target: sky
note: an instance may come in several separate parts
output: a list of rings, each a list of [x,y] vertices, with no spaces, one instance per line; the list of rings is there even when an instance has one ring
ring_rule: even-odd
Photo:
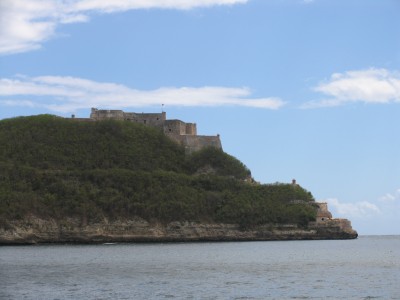
[[[400,0],[91,0],[0,0],[0,119],[45,113],[68,117],[74,114],[78,117],[89,117],[91,107],[102,109],[120,109],[131,112],[167,112],[167,118],[197,123],[198,135],[220,135],[224,151],[238,158],[250,169],[255,180],[263,183],[290,182],[294,179],[313,194],[317,201],[327,202],[334,217],[350,219],[354,228],[362,235],[379,234],[400,234]]]

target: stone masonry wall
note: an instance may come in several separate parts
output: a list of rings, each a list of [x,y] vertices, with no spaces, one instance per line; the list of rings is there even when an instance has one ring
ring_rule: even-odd
[[[197,128],[196,123],[186,123],[186,134],[189,135],[197,135]]]
[[[90,119],[97,120],[103,120],[110,119],[123,120],[146,124],[152,126],[161,127],[166,120],[166,112],[158,113],[127,113],[120,110],[99,110],[93,107],[91,111]]]
[[[124,120],[124,112],[121,110],[100,110],[93,108],[92,108],[90,116],[91,119],[97,120],[116,119]]]
[[[186,133],[186,123],[183,122],[179,120],[166,120],[163,127],[164,133],[168,134],[185,135]]]
[[[220,149],[222,149],[222,145],[219,136],[205,136],[183,135],[171,135],[167,134],[170,138],[174,140],[184,146],[185,148],[186,153],[192,153],[200,150],[206,147],[214,147]]]
[[[162,127],[164,123],[166,120],[166,113],[164,112],[162,113],[124,113],[125,115],[125,120],[140,123],[151,126],[160,127]]]

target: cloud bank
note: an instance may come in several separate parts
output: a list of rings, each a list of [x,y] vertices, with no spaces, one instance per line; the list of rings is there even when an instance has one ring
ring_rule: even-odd
[[[233,5],[247,2],[249,0],[115,0],[111,1],[107,0],[0,0],[0,55],[11,54],[30,51],[40,48],[43,42],[53,37],[58,26],[62,24],[81,22],[88,22],[90,15],[97,13],[108,13],[119,12],[137,9],[151,9],[153,8],[186,10],[201,7],[209,7],[219,5]]]
[[[400,102],[400,76],[399,72],[391,71],[384,69],[373,69],[350,71],[343,73],[336,73],[332,75],[329,80],[320,84],[312,90],[324,94],[324,100],[312,101],[304,104],[302,108],[330,107],[344,105],[350,103],[376,103],[380,104]]]
[[[252,98],[250,89],[246,88],[214,87],[210,86],[202,87],[166,87],[153,90],[136,90],[120,84],[99,82],[81,78],[71,77],[49,76],[31,77],[19,76],[15,78],[0,78],[0,105],[32,107],[42,107],[56,112],[65,113],[75,112],[80,109],[84,109],[93,107],[112,108],[159,106],[163,104],[170,106],[240,106],[270,109],[278,109],[285,104],[280,98]]]
[[[364,228],[365,232],[360,234],[400,234],[400,228],[398,220],[398,212],[400,209],[400,188],[393,192],[389,192],[374,200],[370,201],[346,202],[341,201],[335,198],[326,199],[325,202],[327,202],[334,217],[345,218],[350,219],[355,229]]]
[[[379,207],[373,203],[367,201],[363,201],[354,203],[345,203],[338,200],[339,199],[332,198],[326,199],[326,201],[340,216],[344,217],[355,218],[371,216],[376,215],[382,213]]]

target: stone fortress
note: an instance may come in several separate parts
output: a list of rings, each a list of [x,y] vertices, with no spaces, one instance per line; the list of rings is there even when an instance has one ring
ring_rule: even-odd
[[[180,120],[167,120],[166,116],[166,112],[158,113],[143,113],[125,112],[121,110],[100,110],[96,108],[91,109],[90,119],[96,121],[111,119],[118,120],[123,120],[143,124],[161,129],[164,133],[166,135],[181,145],[185,147],[186,153],[192,153],[206,147],[214,147],[222,150],[221,140],[219,135],[211,136],[197,135],[197,128],[196,123],[186,123]]]

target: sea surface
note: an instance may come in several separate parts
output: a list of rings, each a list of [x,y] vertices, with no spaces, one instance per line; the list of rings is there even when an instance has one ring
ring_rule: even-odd
[[[0,299],[262,299],[400,299],[400,236],[362,236],[355,240],[312,241],[241,242],[145,244],[75,245],[0,246]]]

